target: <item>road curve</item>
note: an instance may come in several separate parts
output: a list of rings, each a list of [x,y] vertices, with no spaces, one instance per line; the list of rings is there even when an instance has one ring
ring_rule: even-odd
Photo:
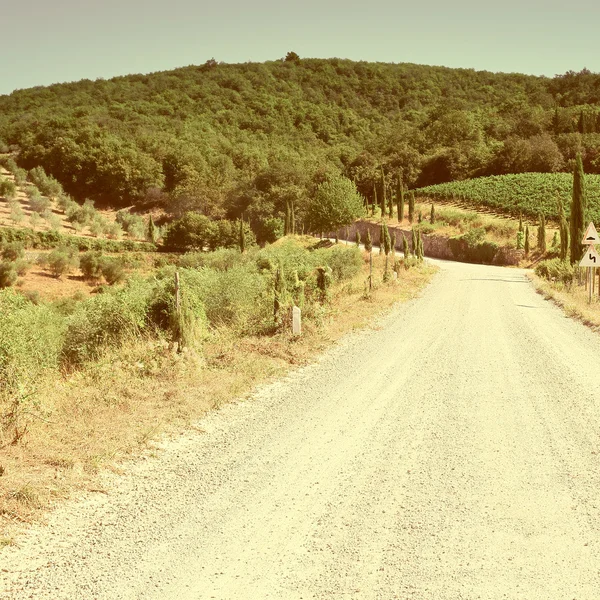
[[[0,597],[10,599],[182,600],[411,599],[594,599],[600,598],[600,337],[570,319],[537,295],[521,270],[441,262],[442,269],[420,298],[395,310],[374,328],[348,336],[318,361],[259,391],[253,398],[230,405],[200,422],[202,430],[165,445],[159,456],[136,463],[126,475],[109,480],[110,492],[62,507],[51,518],[48,526],[33,528],[20,545],[0,552]]]

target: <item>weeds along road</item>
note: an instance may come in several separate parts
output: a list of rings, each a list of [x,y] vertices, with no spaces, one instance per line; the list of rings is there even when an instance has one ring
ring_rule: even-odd
[[[373,329],[350,335],[316,363],[259,392],[253,399],[228,406],[200,423],[203,431],[166,444],[158,456],[136,464],[126,476],[109,480],[109,492],[58,510],[47,528],[34,529],[19,548],[6,548],[0,556],[1,597],[10,599],[279,600],[346,598],[359,599],[598,599],[600,595],[600,338],[537,296],[521,270],[443,262],[441,271],[419,299],[399,309]]]

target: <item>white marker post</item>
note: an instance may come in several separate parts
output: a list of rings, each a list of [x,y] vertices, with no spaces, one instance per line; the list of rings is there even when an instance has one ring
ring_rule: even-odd
[[[293,316],[292,331],[293,335],[301,335],[301,310],[298,306],[293,306],[292,313],[293,311]]]
[[[594,279],[594,269],[600,265],[600,257],[595,248],[595,244],[600,243],[600,238],[593,223],[590,222],[584,235],[581,243],[589,246],[578,266],[588,267],[588,302],[591,303],[592,297],[592,290]]]

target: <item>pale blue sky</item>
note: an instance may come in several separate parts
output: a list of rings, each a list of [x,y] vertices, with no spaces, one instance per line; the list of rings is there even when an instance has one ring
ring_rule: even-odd
[[[205,62],[213,56],[217,61],[234,62],[276,60],[292,49],[302,57],[335,57],[382,62],[408,62],[495,71],[519,72],[550,76],[585,67],[600,73],[600,1],[508,0],[493,3],[470,0],[445,1],[311,0],[296,2],[257,0],[253,2],[170,0],[0,0],[0,24],[2,51],[0,58],[0,95],[16,89],[82,79],[108,78],[131,73],[145,73]]]

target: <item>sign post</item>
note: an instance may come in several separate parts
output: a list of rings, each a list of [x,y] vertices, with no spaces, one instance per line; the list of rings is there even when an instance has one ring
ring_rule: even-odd
[[[584,235],[581,243],[589,246],[579,264],[580,267],[588,267],[587,285],[588,289],[588,302],[591,303],[592,297],[592,291],[594,280],[594,269],[600,265],[600,257],[597,252],[595,246],[596,244],[600,243],[600,238],[594,225],[591,221]]]

